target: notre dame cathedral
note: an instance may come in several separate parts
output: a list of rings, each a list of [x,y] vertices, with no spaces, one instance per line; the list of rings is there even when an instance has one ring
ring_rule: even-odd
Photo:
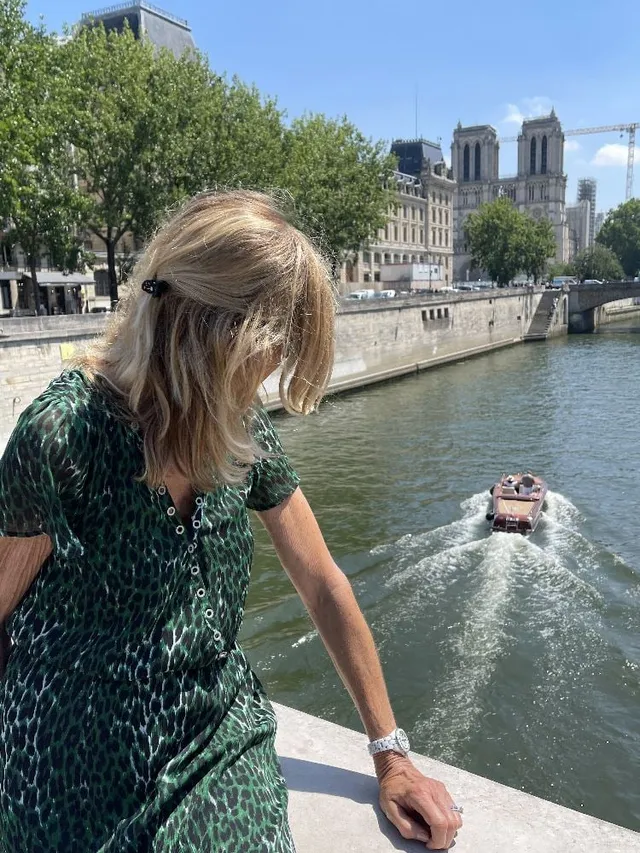
[[[453,216],[454,280],[463,280],[476,277],[476,271],[471,269],[471,258],[466,245],[464,227],[466,217],[481,205],[503,195],[510,197],[518,209],[537,219],[547,217],[553,225],[557,244],[556,261],[568,260],[568,233],[565,209],[565,199],[567,179],[563,171],[564,149],[564,137],[561,125],[553,110],[550,115],[524,121],[518,140],[518,171],[516,176],[499,177],[499,142],[496,130],[490,125],[464,127],[459,123],[454,132],[452,147],[452,166],[456,183]]]

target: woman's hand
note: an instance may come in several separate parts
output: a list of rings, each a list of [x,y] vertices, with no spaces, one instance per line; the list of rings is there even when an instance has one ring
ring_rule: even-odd
[[[447,849],[452,845],[456,832],[462,825],[461,815],[452,809],[453,801],[443,784],[420,773],[410,760],[395,753],[382,753],[374,757],[380,788],[380,805],[385,815],[396,827],[404,838],[425,842],[428,849],[435,850]]]

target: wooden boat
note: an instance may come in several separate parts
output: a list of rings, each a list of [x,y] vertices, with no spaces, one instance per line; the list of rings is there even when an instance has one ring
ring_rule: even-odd
[[[528,472],[524,474],[503,475],[499,481],[490,488],[493,504],[492,511],[487,514],[487,520],[491,522],[492,532],[500,532],[528,534],[533,532],[539,520],[548,490],[547,485],[543,479]]]

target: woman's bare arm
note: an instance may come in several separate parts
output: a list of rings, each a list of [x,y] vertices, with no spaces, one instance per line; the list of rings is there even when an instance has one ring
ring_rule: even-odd
[[[46,534],[32,537],[0,537],[0,675],[4,674],[10,641],[5,631],[5,622],[19,603],[52,551],[52,541]]]

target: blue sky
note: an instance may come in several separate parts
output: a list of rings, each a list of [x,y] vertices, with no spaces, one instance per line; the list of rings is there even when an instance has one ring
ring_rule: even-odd
[[[274,97],[292,118],[306,111],[347,116],[369,136],[385,139],[416,136],[415,105],[417,92],[419,135],[441,142],[448,157],[453,129],[459,120],[464,124],[493,124],[502,135],[517,135],[520,117],[546,114],[553,104],[565,130],[640,121],[640,70],[636,36],[640,26],[639,0],[611,0],[606,4],[592,0],[519,2],[495,0],[493,4],[461,0],[452,6],[405,0],[401,4],[376,0],[273,0],[245,0],[241,4],[205,0],[156,0],[156,5],[189,21],[197,46],[207,54],[215,71],[236,74]],[[627,135],[607,134],[566,138],[565,169],[569,177],[567,200],[574,201],[577,178],[590,175],[598,180],[598,208],[605,210],[624,201],[627,151]],[[98,7],[86,0],[28,0],[28,14],[34,21],[42,14],[49,29],[59,29]],[[516,144],[503,144],[501,151],[501,174],[516,172]],[[640,149],[636,150],[636,191],[640,197]]]

